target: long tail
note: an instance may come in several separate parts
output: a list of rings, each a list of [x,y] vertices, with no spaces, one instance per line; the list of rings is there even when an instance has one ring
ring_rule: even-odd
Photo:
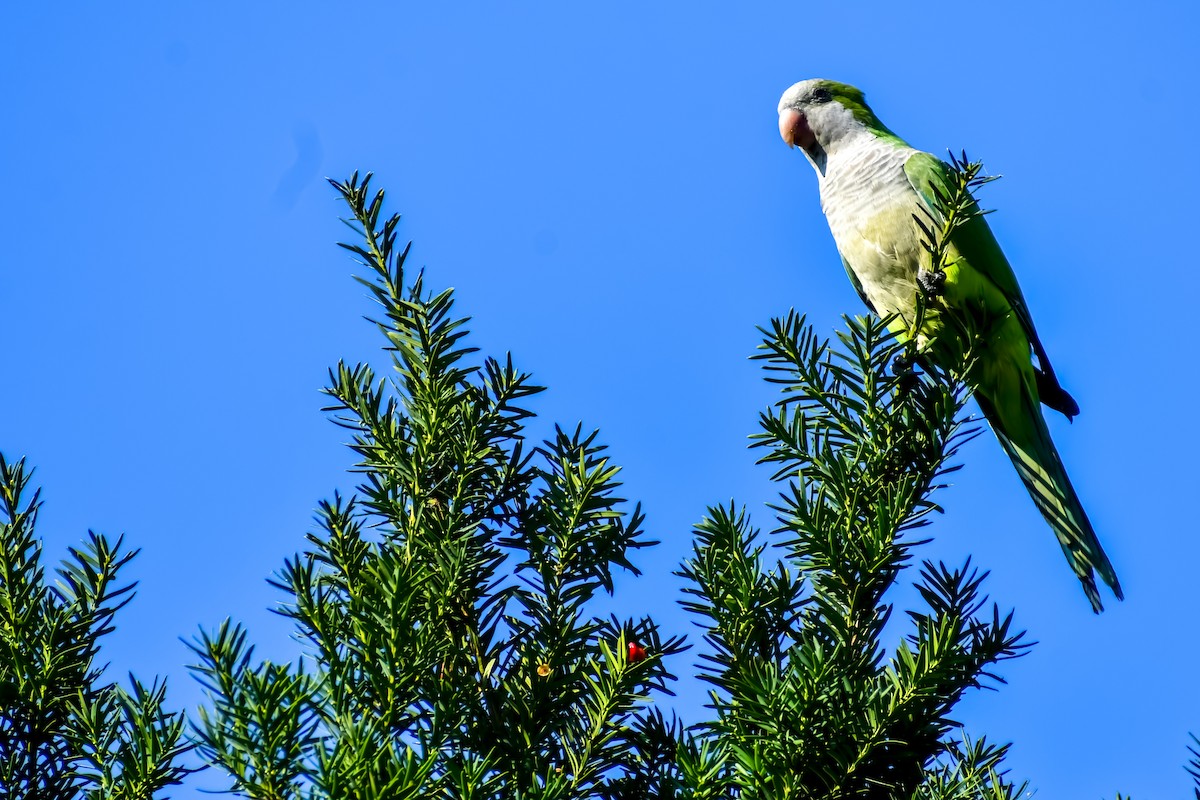
[[[1049,433],[1040,405],[1032,375],[1011,375],[1021,387],[1006,386],[1007,391],[998,393],[995,403],[980,386],[976,393],[976,400],[1035,503],[1055,533],[1070,566],[1081,582],[1094,611],[1098,613],[1103,609],[1095,578],[1097,572],[1118,599],[1125,599],[1119,582],[1070,481]]]

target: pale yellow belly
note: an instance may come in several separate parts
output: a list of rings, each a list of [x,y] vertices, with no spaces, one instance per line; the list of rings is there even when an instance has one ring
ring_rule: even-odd
[[[875,310],[882,315],[897,314],[911,322],[915,313],[918,269],[926,252],[921,243],[922,235],[912,216],[924,212],[924,205],[912,187],[904,170],[904,164],[915,150],[888,143],[866,143],[847,153],[841,153],[821,184],[822,206],[839,251],[854,273]]]

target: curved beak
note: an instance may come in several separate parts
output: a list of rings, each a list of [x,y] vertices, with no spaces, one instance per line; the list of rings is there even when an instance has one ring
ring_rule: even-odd
[[[795,146],[796,135],[795,135],[797,126],[803,121],[803,117],[800,112],[793,108],[784,108],[779,115],[779,128],[780,134],[784,142],[791,148]]]
[[[815,141],[815,136],[812,132],[804,115],[795,108],[785,107],[779,112],[779,131],[784,142],[790,147],[800,146],[804,148],[810,147]]]

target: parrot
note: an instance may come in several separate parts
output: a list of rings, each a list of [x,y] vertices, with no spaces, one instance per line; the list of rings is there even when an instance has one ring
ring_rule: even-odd
[[[1068,477],[1041,410],[1042,403],[1071,419],[1080,411],[1077,403],[1060,385],[1040,339],[1014,273],[983,215],[974,204],[965,222],[951,230],[943,269],[927,268],[931,260],[926,219],[942,224],[942,212],[955,184],[951,166],[935,156],[912,147],[879,120],[858,88],[832,80],[812,79],[797,82],[784,92],[778,104],[779,131],[786,145],[800,150],[816,172],[821,206],[847,274],[859,297],[874,314],[890,319],[889,328],[903,341],[915,334],[919,356],[945,367],[964,366],[968,347],[963,334],[968,320],[976,332],[964,380],[1041,514],[1048,522],[1096,614],[1103,608],[1095,577],[1097,573],[1118,599],[1125,599],[1118,578]]]

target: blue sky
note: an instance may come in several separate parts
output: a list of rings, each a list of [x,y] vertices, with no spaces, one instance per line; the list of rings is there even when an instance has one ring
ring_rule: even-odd
[[[831,77],[861,86],[883,121],[915,145],[938,153],[963,147],[1005,177],[982,195],[1061,379],[1084,409],[1074,423],[1049,420],[1059,448],[1129,597],[1094,617],[1052,538],[990,433],[968,446],[927,555],[990,567],[989,591],[1040,643],[1027,658],[1004,666],[1009,686],[968,697],[958,715],[971,732],[1015,743],[1008,765],[1046,797],[1183,796],[1186,731],[1200,731],[1196,494],[1193,327],[1197,69],[1194,3],[1141,3],[775,4],[734,11],[729,4],[494,5],[254,3],[7,4],[0,13],[0,176],[0,316],[5,334],[0,450],[36,463],[46,502],[40,528],[55,559],[93,527],[144,549],[128,573],[141,583],[106,650],[115,670],[170,675],[173,701],[193,708],[199,697],[180,639],[229,615],[247,622],[264,655],[286,658],[293,652],[265,579],[302,543],[318,500],[353,484],[342,433],[318,411],[328,365],[379,357],[377,335],[361,318],[371,307],[336,242],[347,234],[325,178],[374,169],[432,286],[452,285],[485,353],[509,351],[550,390],[535,401],[542,432],[554,421],[599,426],[661,546],[640,561],[647,578],[621,581],[613,608],[631,614],[649,610],[670,630],[689,627],[664,588],[706,506],[737,498],[768,528],[772,490],[745,443],[771,393],[750,361],[760,325],[794,305],[831,334],[842,314],[863,311],[838,262],[807,162],[779,142],[774,105],[784,88],[805,77]],[[700,690],[681,685],[679,711],[697,719]],[[224,785],[210,770],[174,797]]]

